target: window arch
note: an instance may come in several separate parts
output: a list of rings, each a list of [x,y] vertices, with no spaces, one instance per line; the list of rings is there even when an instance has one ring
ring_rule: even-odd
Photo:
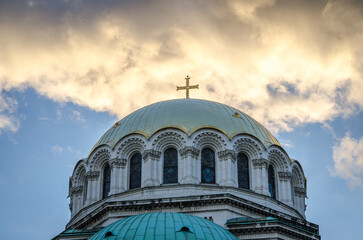
[[[106,164],[106,165],[103,171],[103,187],[102,198],[105,198],[109,196],[110,190],[111,174],[111,169],[109,165],[110,164]]]
[[[210,148],[204,148],[201,153],[201,182],[204,183],[215,183],[215,155],[214,151]]]
[[[268,183],[269,191],[271,195],[272,198],[276,199],[276,192],[275,177],[275,173],[274,169],[272,165],[269,165],[268,172]]]
[[[141,158],[142,158],[140,153],[136,153],[131,157],[130,164],[129,186],[129,189],[140,188],[141,186]]]
[[[164,155],[164,159],[163,178],[163,183],[177,183],[178,181],[178,153],[176,149],[174,148],[169,148],[165,150]]]
[[[248,158],[246,154],[242,153],[238,153],[237,158],[238,179],[238,187],[241,188],[246,189],[250,189],[249,176],[249,167]]]

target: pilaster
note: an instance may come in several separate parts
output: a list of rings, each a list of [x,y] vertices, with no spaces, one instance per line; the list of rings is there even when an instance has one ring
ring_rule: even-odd
[[[160,185],[159,174],[158,175],[159,171],[158,172],[159,166],[159,160],[161,156],[161,152],[151,149],[149,150],[145,150],[143,153],[143,160],[142,181],[142,187],[155,186],[156,186]]]
[[[291,187],[292,175],[290,172],[278,172],[279,179],[280,185],[280,190],[279,192],[280,198],[278,199],[288,205],[293,206],[292,196],[291,191],[292,191]]]
[[[99,190],[100,190],[98,185],[99,181],[99,177],[100,173],[99,171],[90,171],[86,173],[86,178],[88,182],[87,193],[87,197],[86,204],[84,205],[88,205],[92,203],[97,201],[99,197]]]
[[[294,187],[295,203],[297,209],[300,213],[304,215],[305,213],[305,200],[306,192],[305,188],[299,187]]]
[[[122,168],[125,168],[126,164],[126,159],[121,159],[115,158],[110,161],[111,169],[111,176],[110,191],[110,195],[122,192],[123,191],[125,191],[125,189],[122,184],[122,180],[123,178],[122,174],[123,174]]]
[[[74,216],[82,207],[82,200],[83,186],[78,186],[76,187],[72,187],[71,190],[71,205],[72,203],[71,212],[71,216]]]
[[[220,179],[219,184],[220,186],[224,186],[237,187],[237,183],[236,162],[236,155],[234,151],[230,150],[226,149],[228,150],[224,150],[217,153],[220,161],[221,165],[220,169],[217,169],[219,173]]]
[[[180,160],[181,165],[180,170],[180,183],[183,184],[197,184],[198,182],[197,171],[198,159],[200,152],[200,150],[199,150],[194,147],[188,146],[189,147],[185,147],[178,152],[180,152],[181,162]]]
[[[253,174],[254,178],[254,182],[256,183],[254,186],[254,191],[261,194],[268,196],[270,196],[270,194],[268,190],[268,171],[269,161],[266,159],[261,158],[261,159],[252,159],[253,167],[255,174]]]

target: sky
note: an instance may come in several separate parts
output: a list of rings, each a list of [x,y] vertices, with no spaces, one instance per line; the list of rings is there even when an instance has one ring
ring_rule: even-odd
[[[300,162],[308,179],[307,220],[320,225],[322,239],[355,239],[363,234],[363,90],[363,2],[359,0],[176,0],[113,1],[75,0],[0,1],[0,151],[2,155],[0,159],[0,239],[50,239],[62,231],[69,220],[68,180],[77,161],[87,155],[102,134],[118,120],[141,107],[154,102],[184,97],[185,93],[176,91],[176,86],[184,85],[186,74],[191,77],[190,84],[199,84],[199,90],[191,90],[191,97],[216,101],[235,107],[255,118],[275,135],[290,156]]]

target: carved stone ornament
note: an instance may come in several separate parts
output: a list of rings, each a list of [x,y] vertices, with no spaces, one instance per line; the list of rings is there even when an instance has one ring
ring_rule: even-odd
[[[261,155],[262,155],[262,150],[258,144],[254,141],[251,139],[242,137],[235,141],[233,148],[238,152],[244,150],[256,156],[257,157]]]
[[[261,158],[262,159],[253,159],[252,162],[254,167],[257,168],[267,168],[268,164],[269,166],[269,161],[265,159]]]
[[[83,190],[83,186],[79,186],[75,187],[72,187],[71,190],[71,195],[74,195],[81,194]]]
[[[103,156],[104,156],[109,158],[110,156],[110,151],[106,149],[102,149],[98,151],[97,152],[93,157],[93,160],[99,159]]]
[[[150,158],[154,160],[156,160],[160,159],[161,153],[161,152],[151,149],[147,149],[149,150],[145,150],[143,153],[143,158],[145,162]]]
[[[140,138],[136,137],[132,137],[124,141],[118,148],[116,154],[119,158],[123,157],[124,153],[128,153],[133,151],[136,150],[140,151],[140,152],[144,149],[146,145],[144,141]]]
[[[210,143],[215,146],[216,146],[220,149],[224,149],[222,148],[226,146],[225,140],[218,134],[213,132],[202,132],[196,136],[193,142],[194,145],[198,147],[196,148],[201,148],[201,147],[203,143]]]
[[[287,181],[291,181],[292,177],[292,174],[289,172],[278,172],[279,179],[282,181],[289,182]]]
[[[120,159],[116,158],[114,159],[112,159],[111,162],[111,167],[114,168],[120,168],[120,167],[124,168],[126,165],[126,159],[122,158],[124,159]]]
[[[189,155],[193,157],[194,158],[198,158],[200,151],[200,150],[194,147],[187,146],[189,147],[186,147],[180,150],[180,156],[183,158]]]
[[[183,136],[179,133],[175,131],[171,130],[163,133],[162,133],[156,137],[152,144],[153,148],[158,150],[159,152],[165,146],[172,145],[170,144],[175,145],[179,148],[184,147],[186,142]]]
[[[93,180],[98,179],[98,178],[100,174],[100,172],[98,171],[90,171],[86,173],[86,178],[89,180]]]
[[[294,187],[294,191],[295,195],[301,197],[305,197],[306,193],[305,189],[301,187]]]
[[[275,149],[271,150],[268,154],[268,159],[271,161],[273,161],[279,164],[283,165],[287,165],[288,163],[288,162],[284,155],[279,151]]]
[[[220,160],[225,160],[232,159],[232,161],[235,161],[236,159],[236,155],[234,151],[232,150],[226,150],[218,152],[218,156]]]

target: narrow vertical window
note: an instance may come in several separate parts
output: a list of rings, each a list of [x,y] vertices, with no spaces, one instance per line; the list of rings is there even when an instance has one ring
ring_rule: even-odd
[[[272,165],[270,165],[268,169],[268,183],[269,191],[271,195],[272,198],[276,199],[276,193],[275,178],[275,174],[274,169]]]
[[[205,148],[202,150],[201,157],[201,182],[204,183],[215,183],[215,154],[213,150],[209,148]]]
[[[243,153],[239,153],[237,156],[237,160],[238,176],[238,186],[239,188],[250,189],[249,178],[249,166],[248,159],[247,155]]]
[[[164,162],[163,179],[163,183],[177,183],[178,181],[178,154],[176,149],[172,148],[169,148],[165,150],[164,155]]]
[[[83,204],[85,204],[87,199],[87,194],[88,188],[87,190],[88,186],[88,181],[87,178],[84,182],[83,191]]]
[[[103,193],[102,197],[104,198],[108,197],[110,190],[111,173],[111,170],[109,165],[107,164],[105,168],[104,167],[103,176]]]
[[[130,176],[129,181],[130,179],[129,187],[130,189],[139,188],[141,187],[141,154],[139,153],[137,153],[133,155],[130,161]]]

